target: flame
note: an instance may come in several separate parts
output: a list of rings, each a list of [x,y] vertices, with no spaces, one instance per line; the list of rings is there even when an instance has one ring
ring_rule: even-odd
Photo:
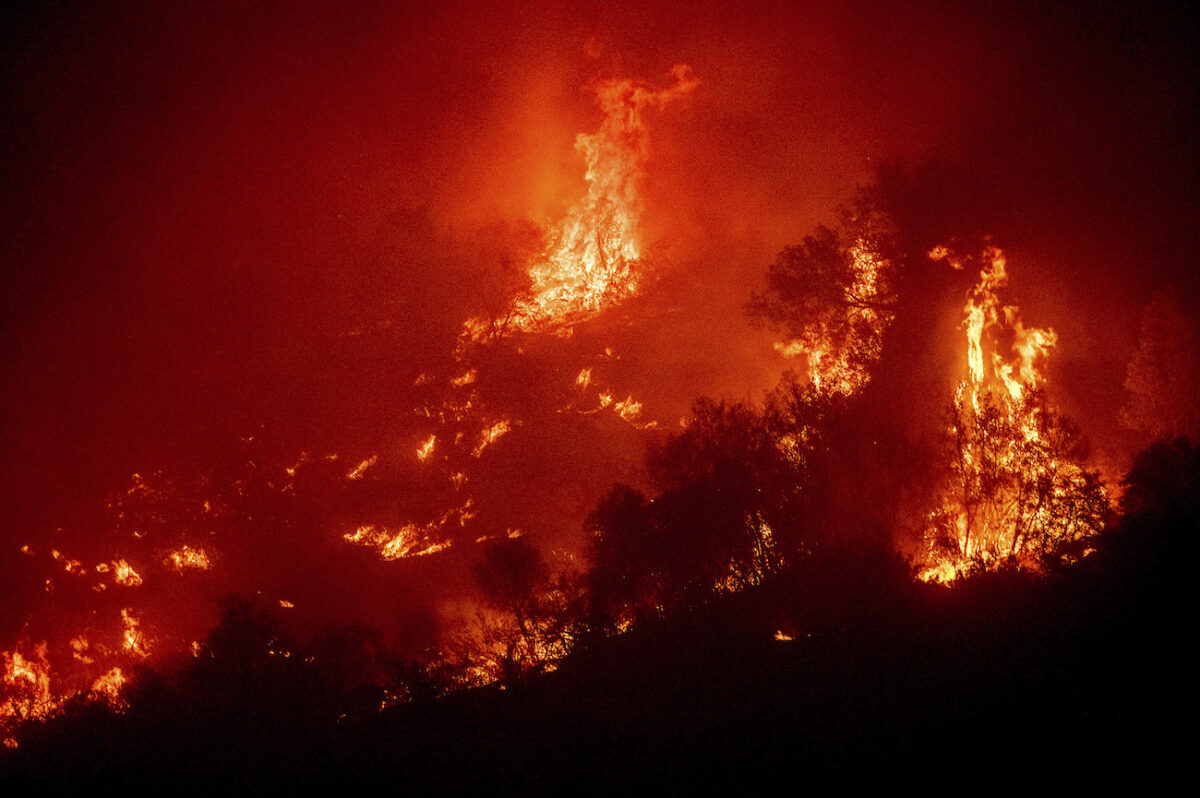
[[[625,400],[615,404],[614,408],[623,420],[632,423],[640,416],[642,408],[642,403],[634,400],[631,395]]]
[[[839,344],[837,335],[833,332],[836,322],[825,320],[815,321],[797,338],[776,342],[773,348],[786,359],[807,355],[807,372],[811,384],[821,393],[850,395],[859,391],[870,378],[870,368],[881,356],[883,336],[895,313],[884,302],[884,283],[892,267],[891,262],[881,256],[865,234],[849,249],[851,282],[844,289],[839,301],[845,314],[844,325],[850,336]]]
[[[481,434],[479,443],[471,453],[475,458],[479,458],[486,448],[511,429],[510,421],[505,420],[499,420],[483,430]]]
[[[432,524],[425,527],[419,527],[414,524],[406,524],[396,531],[374,525],[363,525],[342,537],[349,542],[361,544],[378,549],[381,556],[386,560],[423,556],[439,552],[451,547],[449,542],[429,543],[427,535],[438,528],[439,524]]]
[[[349,480],[357,480],[362,478],[367,470],[376,464],[378,460],[378,455],[373,455],[368,458],[363,460],[352,470],[346,475]]]
[[[51,670],[47,657],[47,643],[41,642],[34,647],[32,658],[27,658],[18,651],[4,652],[4,671],[3,682],[7,697],[0,707],[0,733],[11,722],[46,716],[53,712],[58,706],[51,692]],[[9,739],[6,735],[5,744],[9,745]]]
[[[144,633],[140,631],[140,619],[132,614],[128,608],[122,608],[121,613],[122,626],[124,630],[123,637],[123,647],[125,652],[134,656],[141,658],[147,657],[149,652],[148,645]]]
[[[206,552],[200,548],[193,548],[185,544],[179,549],[172,552],[164,559],[164,563],[171,565],[176,571],[181,572],[186,569],[205,570],[211,568],[211,562]]]
[[[118,706],[121,702],[120,694],[128,679],[123,674],[120,667],[114,667],[95,680],[91,686],[91,693],[106,700],[111,704]]]
[[[115,581],[119,584],[129,587],[134,587],[142,584],[142,577],[123,559],[112,564],[115,572]]]
[[[1039,366],[1058,342],[1054,330],[1025,327],[1015,306],[1001,306],[999,291],[1008,284],[1007,263],[1003,251],[990,246],[982,252],[983,267],[964,307],[967,377],[956,389],[953,424],[949,430],[955,442],[952,485],[948,486],[941,504],[929,516],[918,579],[949,584],[973,569],[993,567],[1006,560],[1036,568],[1035,549],[1068,540],[1075,540],[1097,532],[1097,520],[1107,508],[1107,495],[1096,479],[1070,458],[1069,434],[1055,418],[1036,391],[1046,382]],[[937,247],[928,255],[962,270],[966,259],[957,259],[946,247]],[[1002,340],[1013,341],[1005,354]]]
[[[527,265],[531,285],[529,293],[514,304],[511,315],[516,329],[522,331],[568,330],[572,323],[592,316],[606,306],[636,294],[639,289],[641,246],[639,226],[643,208],[641,185],[649,152],[649,134],[645,118],[646,110],[659,109],[694,90],[699,84],[686,65],[675,65],[671,71],[672,85],[657,90],[629,79],[603,81],[596,86],[596,98],[604,117],[597,131],[579,134],[574,145],[586,164],[587,193],[549,233],[547,247]],[[483,341],[496,327],[486,319],[472,318],[464,324],[464,336],[469,340]]]

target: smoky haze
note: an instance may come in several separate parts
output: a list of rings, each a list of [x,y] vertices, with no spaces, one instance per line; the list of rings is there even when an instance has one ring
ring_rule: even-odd
[[[1125,365],[1137,342],[1137,317],[1153,289],[1194,283],[1196,196],[1194,29],[1166,10],[1148,18],[1119,7],[1033,12],[998,4],[921,4],[883,11],[871,4],[763,5],[751,13],[731,3],[646,4],[618,10],[552,4],[360,5],[343,9],[315,3],[280,14],[219,4],[201,9],[121,12],[54,7],[5,22],[3,425],[3,640],[64,634],[90,622],[80,595],[109,613],[136,603],[164,637],[202,635],[218,594],[237,592],[293,601],[302,623],[363,622],[424,644],[447,613],[467,602],[477,540],[520,530],[548,552],[581,553],[581,520],[612,481],[644,481],[644,447],[675,428],[699,395],[758,401],[789,365],[742,311],[775,254],[823,221],[886,161],[912,173],[928,227],[989,233],[1007,252],[1025,318],[1059,332],[1057,390],[1096,442],[1116,459],[1130,444],[1115,427]],[[512,338],[463,360],[455,356],[462,323],[504,303],[503,264],[517,262],[541,227],[555,223],[586,188],[574,136],[597,128],[594,85],[625,76],[662,87],[673,64],[688,64],[701,85],[689,96],[651,113],[642,234],[649,280],[642,294],[563,338]],[[244,527],[170,526],[152,546],[109,524],[111,495],[127,495],[134,472],[189,486],[277,481],[305,452],[336,481],[374,455],[367,486],[330,488],[316,475],[308,494]],[[213,574],[171,587],[165,571],[135,599],[75,586],[44,590],[45,578],[63,579],[44,553],[54,547],[87,563],[141,551],[146,571],[187,532],[216,541]],[[430,523],[469,497],[470,517],[452,519],[449,551],[391,563],[341,537],[361,524]],[[430,472],[414,453],[434,433],[437,408],[470,397],[481,419],[454,427],[470,443],[495,419],[512,425],[482,456],[469,458],[469,488],[447,487],[460,465],[440,442]],[[610,411],[589,413],[601,391],[642,402],[641,430]],[[576,392],[573,381],[587,367],[594,385]],[[473,367],[478,376],[464,387],[452,383]]]

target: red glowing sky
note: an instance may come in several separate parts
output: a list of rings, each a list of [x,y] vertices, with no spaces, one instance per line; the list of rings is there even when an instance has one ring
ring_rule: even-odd
[[[490,224],[555,220],[584,189],[573,137],[598,123],[589,85],[607,77],[635,77],[661,86],[673,64],[688,63],[702,84],[693,95],[654,114],[645,196],[644,239],[664,268],[660,285],[636,309],[641,321],[606,328],[622,362],[612,372],[660,418],[677,418],[700,393],[756,400],[784,366],[740,310],[776,252],[825,220],[883,160],[944,170],[961,214],[1008,249],[1026,317],[1059,330],[1068,403],[1107,425],[1137,332],[1136,315],[1153,289],[1195,279],[1190,233],[1197,230],[1194,37],[1188,24],[1119,7],[1030,12],[1019,4],[745,4],[663,3],[293,4],[285,11],[222,3],[148,10],[37,8],[4,23],[4,368],[2,573],[21,567],[10,552],[151,465],[207,463],[239,438],[269,427],[277,440],[344,449],[377,448],[400,440],[398,378],[444,359],[477,288],[472,258],[488,248]],[[384,340],[348,343],[347,335],[385,320],[398,332]],[[599,472],[626,468],[623,452],[589,462]]]

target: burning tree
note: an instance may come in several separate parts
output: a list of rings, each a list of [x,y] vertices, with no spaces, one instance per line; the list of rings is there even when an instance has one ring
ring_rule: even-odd
[[[1047,405],[1044,391],[1034,391],[1016,398],[988,391],[968,397],[969,391],[960,391],[952,406],[948,452],[948,477],[940,504],[931,515],[927,536],[933,561],[921,574],[923,578],[947,581],[966,570],[991,567],[1002,562],[1027,563],[1065,555],[1071,546],[1101,531],[1109,511],[1107,495],[1096,473],[1080,467],[1084,452],[1076,428]]]
[[[818,389],[848,394],[858,391],[869,377],[869,371],[881,355],[883,334],[895,315],[899,298],[896,282],[896,247],[893,224],[874,196],[864,190],[850,208],[842,208],[840,228],[820,226],[799,245],[785,248],[768,270],[766,292],[756,293],[748,307],[749,314],[790,337],[776,345],[781,353],[791,356],[806,354],[810,380]]]
[[[503,540],[489,548],[475,570],[476,580],[483,594],[484,605],[477,609],[475,633],[459,641],[477,681],[513,684],[531,675],[554,670],[557,662],[567,654],[578,631],[577,622],[581,616],[579,595],[570,574],[552,574],[540,552],[519,538]]]
[[[818,444],[821,423],[829,417],[824,404],[813,405],[811,394],[792,395],[789,403],[782,394],[763,412],[744,404],[700,399],[685,429],[669,438],[651,457],[650,468],[657,492],[651,496],[619,484],[600,502],[588,521],[592,537],[592,599],[611,624],[664,614],[677,607],[701,604],[716,595],[756,586],[785,566],[788,555],[801,546],[808,517],[804,511],[812,451]]]
[[[1102,529],[1110,511],[1107,494],[1096,472],[1083,468],[1086,453],[1077,429],[1048,405],[1040,362],[1058,342],[1053,330],[1024,327],[1016,306],[1001,306],[999,292],[1007,283],[1006,260],[1001,250],[988,246],[981,255],[980,281],[969,295],[965,309],[968,379],[959,384],[952,407],[948,435],[947,480],[925,534],[928,558],[920,577],[947,582],[967,570],[994,567],[1002,563],[1037,564],[1062,555]],[[929,254],[932,260],[946,260],[960,270],[973,259],[960,260],[940,246]],[[1002,342],[1008,342],[1011,356],[1005,354]]]
[[[987,242],[976,256],[959,256],[943,245],[920,251],[918,237],[894,220],[907,218],[895,201],[906,193],[879,185],[861,191],[850,207],[842,210],[839,228],[820,227],[799,246],[785,249],[767,273],[767,290],[755,296],[747,311],[790,338],[775,345],[784,355],[806,355],[808,388],[816,395],[850,399],[848,429],[824,429],[838,440],[822,448],[837,450],[817,471],[861,475],[856,485],[828,485],[825,525],[837,522],[844,528],[912,523],[912,517],[922,517],[924,551],[920,565],[922,578],[948,580],[968,569],[1011,561],[1031,565],[1059,555],[1101,529],[1108,513],[1108,497],[1097,475],[1084,468],[1085,453],[1076,428],[1050,407],[1040,364],[1058,342],[1054,331],[1024,325],[1018,308],[1000,301],[1008,280],[1004,252]],[[935,364],[949,351],[929,327],[955,283],[975,272],[979,278],[968,291],[961,324],[966,333],[966,377],[955,390],[941,455],[907,477],[883,476],[874,480],[879,512],[863,512],[862,484],[870,475],[912,464],[938,434],[926,421],[912,423],[907,414],[931,419],[944,394],[929,390],[944,378]]]

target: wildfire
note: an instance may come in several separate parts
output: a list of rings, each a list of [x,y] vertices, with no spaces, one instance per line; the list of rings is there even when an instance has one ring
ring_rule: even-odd
[[[472,452],[472,455],[476,458],[480,458],[484,450],[512,428],[509,421],[505,420],[498,420],[483,430],[480,436],[479,442]]]
[[[1096,476],[1083,469],[1075,431],[1049,408],[1040,389],[1045,380],[1039,366],[1058,340],[1053,330],[1024,327],[1016,307],[1001,305],[999,291],[1007,285],[1006,259],[1000,250],[991,246],[983,252],[980,278],[964,306],[968,378],[957,387],[951,431],[954,444],[949,483],[925,533],[926,549],[919,577],[925,581],[950,582],[971,569],[994,567],[1005,561],[1034,566],[1061,546],[1098,532],[1108,499]],[[957,269],[964,264],[941,246],[929,253],[933,260],[948,260]],[[1005,353],[1003,341],[1012,341]]]
[[[113,563],[114,576],[116,583],[129,587],[135,587],[142,584],[142,577],[123,559]]]
[[[839,315],[816,319],[804,329],[799,337],[775,342],[774,349],[786,359],[806,355],[808,379],[817,390],[824,393],[850,395],[860,390],[870,377],[869,369],[881,355],[883,335],[894,315],[885,298],[887,283],[893,265],[880,255],[867,234],[863,234],[848,250],[847,271],[849,278],[836,302],[841,310]]]
[[[381,556],[386,560],[423,556],[439,552],[450,547],[450,542],[429,542],[428,535],[439,528],[441,524],[431,524],[425,527],[420,527],[414,524],[406,524],[397,530],[393,530],[375,525],[364,525],[343,536],[345,540],[378,549]]]
[[[88,688],[63,689],[59,684],[59,696],[52,687],[52,669],[47,654],[49,645],[44,641],[34,645],[32,655],[23,655],[18,651],[3,652],[3,677],[0,685],[3,689],[4,701],[0,705],[0,743],[9,748],[16,748],[19,744],[15,730],[25,721],[48,718],[56,714],[72,699],[82,695],[85,701],[101,700],[118,710],[124,707],[121,692],[128,680],[119,667],[113,667],[90,683]],[[74,657],[85,664],[91,664],[94,660],[84,654],[89,648],[86,638],[81,635],[70,642]]]
[[[586,163],[587,193],[549,234],[546,249],[527,266],[532,289],[514,306],[512,316],[516,329],[524,331],[563,330],[574,322],[589,317],[607,305],[633,295],[639,290],[641,246],[639,226],[643,208],[641,185],[649,152],[649,138],[645,115],[647,110],[659,109],[694,90],[699,84],[686,65],[677,65],[671,70],[672,84],[656,90],[629,79],[603,81],[596,87],[596,98],[604,117],[597,131],[577,136],[575,147]],[[470,319],[463,330],[469,339],[480,340],[493,328],[485,319]]]
[[[148,657],[148,644],[143,633],[140,629],[140,619],[131,613],[130,609],[122,608],[121,615],[123,630],[123,647],[125,652],[140,658]]]
[[[168,554],[164,562],[171,565],[176,571],[181,572],[186,569],[205,570],[211,568],[211,562],[206,552],[200,548],[195,548],[185,545],[179,549]]]

